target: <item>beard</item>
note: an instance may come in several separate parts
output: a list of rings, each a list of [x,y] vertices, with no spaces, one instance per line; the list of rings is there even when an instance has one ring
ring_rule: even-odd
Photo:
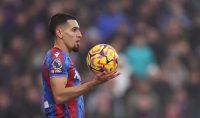
[[[79,51],[79,44],[75,45],[72,49],[72,51],[77,52]]]

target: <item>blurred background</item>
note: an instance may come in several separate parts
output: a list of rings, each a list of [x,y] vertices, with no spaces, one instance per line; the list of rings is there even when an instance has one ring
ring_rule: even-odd
[[[95,45],[101,43],[106,43],[111,45],[118,51],[119,57],[119,71],[122,74],[117,78],[96,88],[85,95],[86,118],[200,118],[200,60],[200,0],[83,0],[0,0],[0,118],[44,118],[43,109],[41,82],[41,73],[43,60],[46,52],[53,45],[53,39],[48,30],[48,26],[49,18],[56,13],[61,12],[71,13],[77,17],[83,36],[79,53],[71,53],[71,56],[82,78],[83,82],[90,81],[92,74],[88,69],[86,65],[86,58],[88,50]]]

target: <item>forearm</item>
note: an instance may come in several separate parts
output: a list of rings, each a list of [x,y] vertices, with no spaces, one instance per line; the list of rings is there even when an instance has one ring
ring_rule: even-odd
[[[57,97],[56,100],[57,103],[62,103],[70,100],[85,93],[95,87],[97,85],[92,81],[88,82],[87,82],[79,86],[69,87],[68,87],[59,92],[59,94],[55,97]]]
[[[66,78],[52,79],[51,81],[51,85],[54,96],[55,101],[57,104],[65,102],[70,100],[85,93],[96,86],[112,79],[119,75],[120,74],[115,72],[110,74],[103,73],[97,76],[90,81],[80,85],[81,86],[77,86],[64,88],[66,80]]]

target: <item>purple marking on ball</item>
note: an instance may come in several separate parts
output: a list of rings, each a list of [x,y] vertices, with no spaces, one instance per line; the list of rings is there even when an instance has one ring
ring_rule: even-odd
[[[94,58],[92,58],[91,61],[92,62],[91,65],[94,65]]]
[[[98,66],[98,69],[99,67],[101,72],[102,72],[106,70],[107,69],[101,66]]]
[[[103,56],[101,55],[97,58],[101,59]]]

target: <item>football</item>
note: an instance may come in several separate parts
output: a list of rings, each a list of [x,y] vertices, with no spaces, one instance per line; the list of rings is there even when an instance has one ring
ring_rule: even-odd
[[[101,73],[105,71],[108,74],[113,72],[116,71],[116,70],[118,66],[118,55],[114,48],[111,46],[107,44],[99,44],[93,47],[93,48],[89,50],[86,61],[87,61],[87,65],[91,71],[95,73],[96,74],[97,74]]]

